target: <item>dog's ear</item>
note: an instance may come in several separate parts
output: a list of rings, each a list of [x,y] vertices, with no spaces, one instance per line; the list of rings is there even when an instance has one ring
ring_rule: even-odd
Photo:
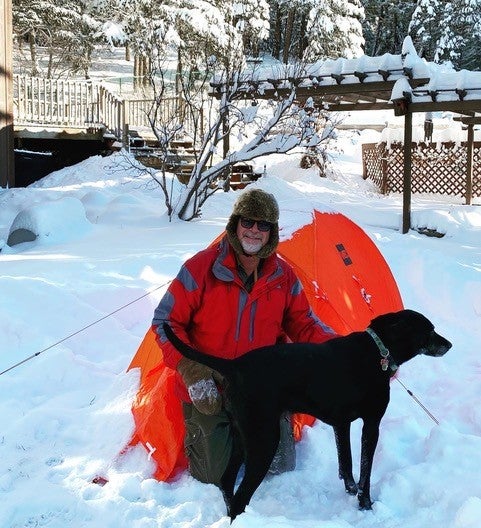
[[[400,332],[405,328],[405,322],[404,311],[399,312],[393,312],[384,314],[377,317],[372,320],[369,326],[378,334],[383,335],[388,333],[393,336],[397,335]]]

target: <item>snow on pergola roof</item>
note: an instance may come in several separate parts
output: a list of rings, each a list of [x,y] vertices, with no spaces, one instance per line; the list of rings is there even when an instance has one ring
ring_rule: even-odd
[[[386,54],[377,57],[363,56],[353,59],[338,58],[324,60],[302,66],[267,66],[257,65],[252,69],[243,73],[239,80],[240,91],[245,91],[246,96],[259,99],[270,99],[281,98],[291,92],[292,88],[296,86],[296,97],[300,100],[312,99],[316,105],[322,106],[331,111],[340,111],[393,109],[396,115],[404,115],[408,103],[410,112],[423,112],[446,111],[472,116],[481,111],[481,72],[456,71],[451,68],[426,61],[418,56],[409,36],[404,39],[402,51],[400,55]],[[213,79],[211,85],[214,90],[212,95],[220,97],[224,87],[222,80]]]

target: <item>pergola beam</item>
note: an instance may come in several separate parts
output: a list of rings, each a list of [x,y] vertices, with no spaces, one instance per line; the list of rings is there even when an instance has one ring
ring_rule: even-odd
[[[468,115],[477,112],[481,112],[481,99],[465,100],[459,100],[424,102],[416,102],[413,98],[413,101],[410,105],[412,112],[434,112],[449,111],[455,113]]]

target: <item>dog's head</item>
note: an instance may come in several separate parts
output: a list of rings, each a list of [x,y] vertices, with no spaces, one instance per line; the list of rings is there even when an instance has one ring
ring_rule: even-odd
[[[404,310],[400,311],[379,316],[372,320],[370,326],[377,334],[396,360],[397,364],[400,364],[419,354],[437,357],[442,356],[451,348],[452,344],[447,339],[435,332],[434,327],[430,320],[423,315],[413,310]]]

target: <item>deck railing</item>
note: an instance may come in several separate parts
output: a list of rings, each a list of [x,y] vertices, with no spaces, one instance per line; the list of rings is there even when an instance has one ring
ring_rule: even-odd
[[[100,83],[76,80],[60,80],[14,75],[14,122],[16,126],[40,126],[44,128],[102,129],[106,129],[125,142],[131,129],[151,130],[149,116],[154,104],[154,99],[126,99],[112,92]],[[158,111],[158,117],[163,123],[171,119],[180,119],[186,132],[192,132],[194,125],[193,119],[186,117],[181,99],[177,97],[163,99]]]
[[[14,75],[14,123],[23,125],[30,124],[77,127],[85,127],[87,122],[99,122],[99,85],[86,81],[55,80],[36,77],[29,77]]]

